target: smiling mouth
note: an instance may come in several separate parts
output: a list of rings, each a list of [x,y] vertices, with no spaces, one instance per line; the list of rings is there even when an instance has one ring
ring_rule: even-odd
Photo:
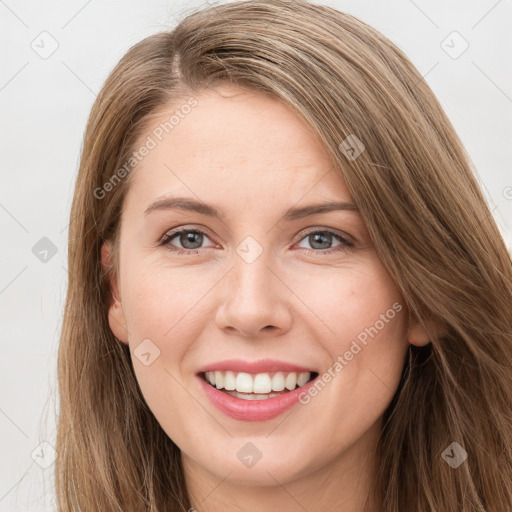
[[[298,388],[303,386],[318,376],[318,372],[286,372],[282,371],[254,374],[244,372],[222,371],[209,371],[200,373],[201,378],[218,390],[224,393],[234,397],[246,400],[264,400],[285,394]]]

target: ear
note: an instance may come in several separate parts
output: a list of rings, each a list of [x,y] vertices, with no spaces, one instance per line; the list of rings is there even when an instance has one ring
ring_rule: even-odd
[[[412,345],[419,346],[423,346],[427,345],[430,341],[429,337],[425,329],[418,323],[416,322],[410,327],[407,338],[408,342]]]
[[[103,243],[101,250],[101,259],[102,269],[105,274],[110,285],[110,294],[108,318],[109,320],[109,325],[114,335],[121,341],[126,344],[128,344],[128,332],[125,318],[120,297],[117,280],[112,263],[112,243],[109,241]]]
[[[411,320],[411,321],[407,337],[408,342],[412,345],[419,346],[425,346],[431,342],[431,338],[433,334],[440,334],[440,328],[433,320],[428,320],[425,322],[426,328],[415,320]]]

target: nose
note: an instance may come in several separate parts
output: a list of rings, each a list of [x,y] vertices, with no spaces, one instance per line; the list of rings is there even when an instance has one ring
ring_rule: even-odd
[[[289,300],[294,294],[288,287],[285,279],[266,256],[264,252],[259,258],[249,263],[235,253],[233,259],[233,267],[223,281],[220,297],[221,301],[216,316],[216,323],[219,328],[229,333],[234,333],[245,337],[256,338],[278,336],[289,330],[292,322],[292,316],[289,305]]]

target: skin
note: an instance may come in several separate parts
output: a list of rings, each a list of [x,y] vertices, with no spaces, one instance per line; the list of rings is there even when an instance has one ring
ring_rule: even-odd
[[[137,165],[121,217],[120,273],[111,280],[113,296],[108,315],[113,334],[130,346],[136,376],[147,403],[164,430],[180,448],[192,505],[199,511],[260,510],[361,512],[371,483],[375,449],[384,412],[396,391],[408,346],[408,338],[418,345],[429,342],[424,329],[409,323],[402,295],[381,263],[359,212],[334,210],[286,223],[281,219],[288,208],[333,200],[354,202],[317,136],[294,111],[271,97],[226,85],[194,95],[199,104]],[[200,387],[195,372],[206,364],[225,359],[280,359],[326,372],[365,328],[371,326],[396,302],[404,306],[307,405],[300,404],[271,421],[245,422],[229,418],[212,406]],[[186,196],[218,207],[225,216],[223,221],[194,212],[159,210],[143,214],[153,200],[171,196]],[[247,263],[235,250],[248,235],[254,238],[264,251],[253,263]],[[132,352],[147,338],[161,351],[159,356],[147,367]],[[157,244],[173,227],[204,230],[203,240],[176,236],[166,246]],[[236,453],[249,441],[263,454],[253,467],[243,466]],[[330,228],[355,241],[352,248],[325,232],[324,247],[309,233]],[[140,139],[141,144],[158,124],[169,117],[178,104],[168,105]],[[102,247],[102,264],[111,263],[111,244]],[[181,255],[168,249],[169,245],[189,252]],[[370,500],[368,511],[379,511],[378,505]]]

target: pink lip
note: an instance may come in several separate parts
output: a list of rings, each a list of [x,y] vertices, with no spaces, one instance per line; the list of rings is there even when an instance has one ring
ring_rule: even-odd
[[[229,360],[219,361],[205,366],[199,369],[197,374],[209,371],[225,371],[244,372],[254,374],[280,371],[291,372],[312,372],[316,370],[281,361],[267,359],[258,361],[251,362],[238,359],[233,359]]]
[[[197,376],[205,393],[215,407],[225,414],[237,420],[252,421],[262,421],[269,420],[276,417],[293,406],[299,403],[299,395],[304,392],[316,382],[317,376],[304,385],[296,389],[274,397],[262,400],[254,400],[250,401],[231,396],[219,390],[206,381],[202,376]]]

